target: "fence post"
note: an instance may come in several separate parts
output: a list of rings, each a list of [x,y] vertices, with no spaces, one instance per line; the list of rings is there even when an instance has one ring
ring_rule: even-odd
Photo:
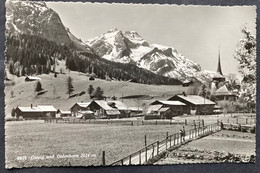
[[[154,144],[152,144],[153,149],[152,154],[152,159],[154,156]]]
[[[131,154],[129,157],[129,165],[131,165]]]
[[[166,143],[166,151],[167,149],[167,142],[168,136],[166,136],[166,141],[165,139]]]
[[[147,147],[145,147],[145,160],[147,163]]]
[[[141,149],[139,152],[139,163],[141,166]]]
[[[105,166],[105,151],[103,151],[102,156],[102,165]]]
[[[122,158],[121,163],[122,167],[124,165],[123,160]]]
[[[238,117],[236,120],[236,124],[238,124]]]
[[[157,156],[159,153],[159,141],[157,141]]]
[[[132,120],[132,127],[134,123],[133,122]]]
[[[174,147],[176,144],[176,134],[174,134]]]
[[[172,136],[170,136],[170,149],[171,147],[171,142]]]
[[[145,148],[147,146],[147,142],[146,135],[145,136],[145,140],[144,138],[145,142]]]
[[[185,119],[185,125],[187,125],[187,119]]]
[[[248,124],[248,118],[246,118],[246,124]]]

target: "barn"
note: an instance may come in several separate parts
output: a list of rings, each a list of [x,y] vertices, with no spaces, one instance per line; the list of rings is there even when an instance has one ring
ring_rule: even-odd
[[[212,114],[214,109],[214,106],[217,104],[210,100],[197,95],[189,95],[184,94],[180,95],[176,95],[168,99],[170,101],[179,101],[186,104],[186,105],[184,108],[183,112],[187,114],[190,114],[195,111],[195,114]]]
[[[118,101],[111,101],[99,100],[95,100],[91,102],[88,107],[89,107],[90,110],[94,112],[95,116],[99,118],[122,118],[127,116],[128,115],[124,112],[127,112],[127,108],[122,102]]]
[[[46,118],[48,117],[55,118],[56,113],[57,111],[53,106],[49,105],[45,105],[33,106],[31,104],[31,107],[20,107],[20,106],[16,108],[16,116],[18,117],[22,117],[26,119],[37,119]]]
[[[152,102],[148,108],[150,111],[152,106],[152,110],[159,114],[161,118],[172,119],[172,117],[176,116],[181,115],[185,112],[184,111],[186,104],[182,102],[178,101],[169,101],[157,100],[153,102]],[[156,109],[158,110],[155,110]]]
[[[75,103],[70,109],[72,116],[75,116],[73,117],[77,116],[79,111],[85,111],[90,109],[88,107],[91,102],[77,102],[79,103]]]

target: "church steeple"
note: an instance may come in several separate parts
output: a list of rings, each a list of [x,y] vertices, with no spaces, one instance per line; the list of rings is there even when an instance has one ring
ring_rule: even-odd
[[[220,45],[219,48],[218,61],[217,72],[222,75],[223,75],[221,67],[220,56]]]

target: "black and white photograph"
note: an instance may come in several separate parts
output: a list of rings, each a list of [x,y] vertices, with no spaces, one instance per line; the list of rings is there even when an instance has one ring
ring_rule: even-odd
[[[255,163],[256,157],[256,5],[230,6],[156,4],[67,2],[6,0],[5,47],[5,169],[36,167],[68,167],[154,165],[197,164],[212,163]]]

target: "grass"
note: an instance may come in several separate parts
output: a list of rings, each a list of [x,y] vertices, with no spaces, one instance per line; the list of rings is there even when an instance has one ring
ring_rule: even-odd
[[[147,135],[147,144],[163,139],[166,135],[166,131],[170,134],[177,133],[183,127],[180,125],[161,125],[156,126],[152,125],[142,126],[118,126],[102,125],[80,124],[54,124],[44,123],[41,121],[27,121],[23,122],[6,122],[6,168],[19,167],[46,166],[80,166],[101,165],[102,155],[102,151],[106,151],[106,163],[109,164],[130,154],[144,147],[144,136]],[[92,157],[76,158],[57,158],[38,160],[37,159],[31,160],[29,159],[33,156],[43,156],[54,155],[55,157],[59,154],[72,155],[88,154]],[[23,161],[16,159],[20,156],[27,156],[27,160]]]

